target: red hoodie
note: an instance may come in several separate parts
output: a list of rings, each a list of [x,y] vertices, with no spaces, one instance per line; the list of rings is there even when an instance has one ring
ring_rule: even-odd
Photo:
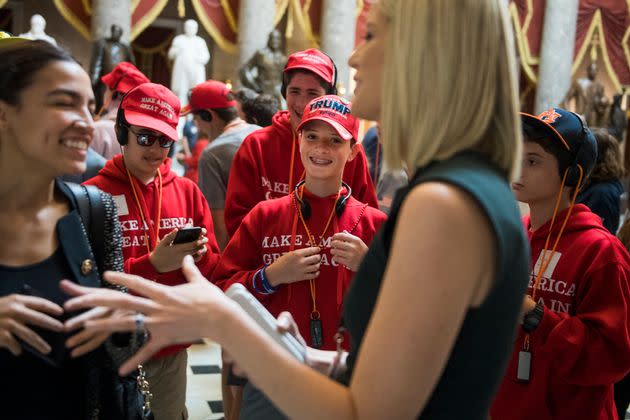
[[[238,150],[232,162],[226,195],[225,220],[228,233],[232,237],[247,213],[259,202],[287,195],[304,174],[304,168],[299,153],[299,140],[293,132],[290,122],[290,112],[280,111],[273,116],[272,125],[253,132],[244,141]],[[342,179],[352,188],[352,194],[356,199],[378,209],[375,191],[369,172],[367,161],[361,146],[360,151],[354,159],[346,164]],[[293,174],[290,180],[291,152],[294,148],[293,165]],[[294,141],[296,147],[291,147]]]
[[[123,252],[125,272],[138,275],[166,285],[176,285],[185,283],[186,279],[180,269],[164,273],[158,273],[150,262],[142,221],[127,174],[122,157],[120,153],[107,162],[97,176],[84,183],[88,185],[94,185],[113,196],[118,208],[119,218],[123,232]],[[170,158],[159,167],[163,186],[159,237],[163,237],[174,229],[192,225],[206,228],[208,240],[208,253],[196,264],[202,274],[209,279],[219,259],[219,250],[215,239],[211,214],[206,201],[198,187],[189,179],[180,177],[170,170]],[[153,228],[156,215],[159,182],[157,176],[151,183],[144,185],[136,179],[136,190],[145,216]],[[156,357],[172,354],[186,346],[174,346],[161,351]],[[148,234],[152,250],[155,246],[153,235]]]
[[[281,198],[258,203],[245,218],[225,249],[212,279],[217,285],[225,290],[234,283],[243,283],[276,317],[284,310],[291,312],[305,340],[311,345],[310,326],[310,317],[312,306],[309,281],[302,281],[286,285],[281,285],[275,293],[268,295],[258,293],[252,286],[252,279],[255,272],[292,249],[291,244],[295,244],[294,250],[311,246],[304,228],[298,218],[292,195]],[[351,197],[340,217],[335,217],[325,235],[321,235],[337,195],[321,198],[311,195],[305,188],[304,197],[311,207],[313,213],[306,222],[312,234],[324,249],[319,277],[315,280],[317,308],[321,315],[323,336],[323,349],[336,349],[333,337],[338,328],[341,314],[342,299],[349,285],[354,273],[332,261],[330,243],[334,234],[345,230],[370,244],[377,230],[386,219],[386,214]],[[295,231],[295,240],[291,239]]]
[[[623,378],[630,369],[630,320],[628,307],[630,303],[630,258],[623,245],[602,226],[601,220],[584,205],[576,204],[549,265],[542,277],[536,292],[536,301],[544,304],[544,314],[541,322],[530,336],[531,363],[530,382],[517,380],[518,353],[523,349],[525,333],[519,325],[513,353],[504,378],[491,410],[492,420],[582,420],[604,420],[617,419],[613,396],[613,384]],[[528,216],[524,220],[530,240],[533,270],[531,274],[528,292],[531,296],[536,273],[540,265],[541,255],[549,229],[549,222],[534,232],[529,232],[530,220]],[[552,245],[566,216],[566,210],[556,217],[551,238]]]

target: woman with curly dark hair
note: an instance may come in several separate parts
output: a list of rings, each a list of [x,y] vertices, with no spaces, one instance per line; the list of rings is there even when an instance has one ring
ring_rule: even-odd
[[[142,417],[142,404],[129,404],[141,409],[132,414],[124,406],[133,399],[140,403],[140,395],[134,382],[116,376],[116,362],[128,355],[137,335],[116,336],[80,330],[80,323],[87,319],[101,319],[111,316],[112,310],[98,308],[82,313],[64,311],[61,306],[68,298],[58,286],[63,278],[82,285],[105,286],[99,274],[106,270],[122,271],[121,232],[113,197],[93,189],[91,198],[101,202],[102,222],[97,228],[104,236],[89,240],[78,209],[80,203],[70,187],[56,177],[66,174],[82,174],[86,169],[86,155],[94,129],[91,113],[94,98],[88,75],[68,53],[47,42],[3,37],[0,33],[0,204],[0,312],[0,390],[3,419],[138,419]],[[130,390],[126,395],[117,391]]]
[[[620,198],[624,191],[624,187],[620,179],[624,176],[624,171],[619,144],[605,129],[597,129],[593,131],[597,141],[598,155],[596,166],[591,174],[588,182],[578,196],[577,202],[588,206],[592,212],[601,217],[604,227],[614,235],[618,231],[620,216]]]

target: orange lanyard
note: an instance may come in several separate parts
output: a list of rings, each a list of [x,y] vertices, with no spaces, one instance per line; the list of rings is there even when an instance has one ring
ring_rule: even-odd
[[[147,253],[151,253],[152,250],[147,230],[151,230],[152,236],[154,236],[154,243],[156,247],[159,240],[159,234],[161,214],[162,193],[163,187],[161,172],[158,169],[158,201],[156,211],[156,221],[154,224],[154,228],[152,229],[145,217],[136,189],[134,180],[128,169],[126,168],[127,175],[131,185],[136,205],[137,205],[143,225],[147,227],[144,232],[147,250]]]
[[[316,305],[316,287],[314,278],[309,280],[310,286],[310,291],[312,302],[312,306],[311,319],[319,319],[320,315]],[[309,239],[311,246],[318,246],[323,253],[323,247],[316,245],[315,239],[312,234],[304,218],[300,207],[295,203],[298,215],[304,227]],[[320,236],[322,238],[323,238],[335,216],[335,210],[336,204],[339,199],[341,191],[338,192],[326,224]],[[300,199],[302,199],[304,187],[303,184],[299,191]]]
[[[578,184],[575,188],[570,205],[554,244],[547,259],[547,249],[551,238],[553,226],[557,215],[562,193],[568,172],[565,171],[557,198],[552,218],[549,227],[549,232],[546,239],[545,244],[541,252],[541,264],[536,276],[533,287],[532,298],[535,302],[536,292],[539,284],[554,255],[563,232],[569,219],[573,209],[582,179],[582,169],[578,166],[580,170],[580,176]],[[524,350],[528,352],[530,341],[530,334],[526,333],[524,341]]]

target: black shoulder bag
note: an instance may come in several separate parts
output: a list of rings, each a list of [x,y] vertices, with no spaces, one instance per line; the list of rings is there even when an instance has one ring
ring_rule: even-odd
[[[153,420],[153,416],[150,410],[150,398],[149,385],[144,371],[140,365],[138,371],[122,378],[114,371],[104,369],[101,383],[104,407],[104,412],[117,412],[117,417],[123,420]],[[66,184],[72,193],[79,214],[88,236],[88,241],[92,249],[99,274],[102,278],[105,267],[105,252],[104,248],[105,234],[105,207],[101,197],[101,192],[97,187],[81,185],[67,182]]]

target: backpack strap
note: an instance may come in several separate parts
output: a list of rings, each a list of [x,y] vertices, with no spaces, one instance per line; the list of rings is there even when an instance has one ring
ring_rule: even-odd
[[[74,196],[76,207],[86,230],[99,273],[103,275],[105,256],[104,244],[105,224],[105,207],[102,200],[100,190],[94,186],[88,186],[71,183],[66,184]]]

